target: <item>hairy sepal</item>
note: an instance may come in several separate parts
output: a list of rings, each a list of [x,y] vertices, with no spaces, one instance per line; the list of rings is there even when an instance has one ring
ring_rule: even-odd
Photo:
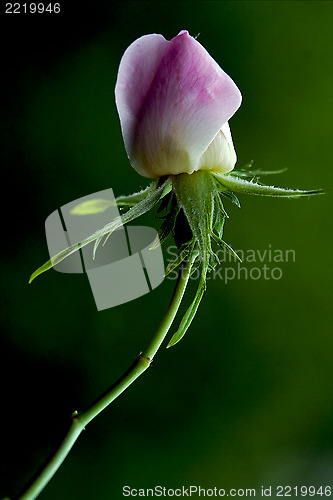
[[[271,186],[262,185],[255,181],[251,181],[228,174],[222,175],[217,174],[213,174],[219,184],[225,189],[242,194],[256,195],[261,196],[294,198],[319,194],[323,194],[323,191],[319,189],[315,190],[308,190],[288,189]]]
[[[121,216],[117,217],[104,227],[85,239],[63,250],[54,256],[39,268],[31,275],[29,282],[30,283],[38,276],[61,262],[67,257],[85,246],[95,241],[94,252],[95,253],[98,245],[103,237],[111,235],[113,231],[147,212],[155,205],[156,205],[164,194],[168,184],[172,184],[169,178],[164,180],[163,184],[159,185],[156,182],[149,186],[145,191],[146,196],[143,196],[143,191],[139,194],[142,195],[142,200],[137,203],[124,214]]]

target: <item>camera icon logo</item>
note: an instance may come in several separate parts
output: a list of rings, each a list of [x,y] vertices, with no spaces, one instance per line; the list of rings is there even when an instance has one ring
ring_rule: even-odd
[[[87,245],[68,257],[62,262],[54,266],[55,271],[66,273],[86,273],[96,304],[97,310],[102,310],[126,303],[148,293],[161,284],[164,278],[164,263],[161,247],[150,248],[157,235],[157,231],[153,228],[144,226],[122,226],[112,233],[104,245],[100,244],[93,259],[93,249],[94,243]],[[113,190],[110,188],[72,201],[50,214],[45,223],[46,237],[50,257],[71,245],[78,243],[98,230],[115,218],[120,216],[114,197]],[[83,203],[95,202],[97,200],[101,208],[94,213],[82,215],[77,215],[75,208]]]

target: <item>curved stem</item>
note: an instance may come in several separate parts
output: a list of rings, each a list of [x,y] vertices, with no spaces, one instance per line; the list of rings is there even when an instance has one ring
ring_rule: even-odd
[[[72,448],[84,428],[90,422],[139,377],[150,365],[152,360],[166,336],[178,310],[188,282],[191,270],[197,254],[196,252],[192,250],[189,261],[186,265],[183,263],[180,270],[178,280],[168,308],[159,327],[149,345],[138,357],[129,369],[97,400],[91,406],[79,413],[73,412],[71,425],[65,437],[59,447],[19,498],[19,500],[34,500],[42,491],[59,468]]]

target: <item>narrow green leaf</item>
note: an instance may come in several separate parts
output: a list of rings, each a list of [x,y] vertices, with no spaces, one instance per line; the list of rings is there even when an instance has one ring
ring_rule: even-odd
[[[178,329],[172,337],[167,345],[167,349],[173,346],[181,340],[187,331],[190,326],[193,319],[197,311],[206,288],[205,273],[202,276],[194,299],[187,310],[182,320]]]

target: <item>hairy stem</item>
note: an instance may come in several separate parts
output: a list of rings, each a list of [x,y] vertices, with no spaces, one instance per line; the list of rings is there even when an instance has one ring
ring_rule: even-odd
[[[159,327],[147,348],[141,353],[127,371],[99,398],[93,404],[83,411],[73,413],[70,427],[65,437],[58,448],[21,495],[18,500],[34,500],[42,491],[57,471],[65,459],[83,430],[93,419],[111,403],[141,375],[150,365],[156,353],[161,345],[171,326],[179,307],[186,288],[192,267],[197,254],[196,252],[192,250],[188,263],[181,266],[177,283],[168,308],[163,318]]]

